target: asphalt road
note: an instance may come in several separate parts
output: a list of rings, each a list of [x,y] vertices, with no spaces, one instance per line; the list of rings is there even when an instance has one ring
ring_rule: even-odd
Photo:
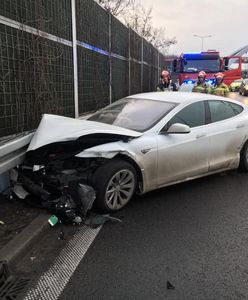
[[[86,299],[102,300],[107,299],[187,299],[191,300],[196,299],[248,299],[248,174],[234,171],[212,176],[151,192],[145,195],[136,197],[127,208],[115,215],[124,221],[121,223],[105,225],[91,246],[62,293],[59,299],[63,300]],[[231,92],[230,96],[244,102],[246,98]],[[51,243],[47,252],[51,262],[52,248],[58,247]],[[40,275],[45,263],[45,258],[36,271]],[[166,289],[168,280],[176,289],[170,290]]]
[[[137,198],[122,212],[116,215],[123,218],[123,224],[105,225],[84,258],[60,297],[61,300],[70,299],[233,299],[247,299],[248,289],[248,174],[232,172],[224,176],[218,175],[168,188],[162,189]],[[167,280],[174,286],[176,290],[167,290]]]

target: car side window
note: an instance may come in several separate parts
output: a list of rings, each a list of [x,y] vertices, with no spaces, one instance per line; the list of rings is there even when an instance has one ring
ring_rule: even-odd
[[[239,114],[243,111],[243,107],[237,104],[224,101],[214,100],[210,100],[212,101],[208,101],[209,105],[210,112],[211,116],[211,123],[216,122],[230,118],[235,116]]]
[[[204,103],[205,102],[201,101],[200,102],[194,103],[187,106],[180,111],[168,122],[166,126],[167,130],[173,124],[178,123],[185,124],[192,128],[198,126],[205,125],[205,110]]]

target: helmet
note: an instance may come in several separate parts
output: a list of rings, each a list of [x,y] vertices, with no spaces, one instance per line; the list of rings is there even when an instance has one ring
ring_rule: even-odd
[[[206,73],[204,71],[200,71],[198,74],[198,78],[201,77],[205,78],[206,77]]]
[[[161,75],[162,75],[163,78],[169,77],[170,75],[168,71],[164,70],[163,70]]]
[[[223,81],[224,75],[224,74],[220,72],[219,72],[214,75],[216,79],[222,79]]]

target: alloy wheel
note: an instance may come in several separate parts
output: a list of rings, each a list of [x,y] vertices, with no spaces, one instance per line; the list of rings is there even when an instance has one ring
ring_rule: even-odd
[[[127,169],[123,169],[114,174],[110,180],[107,187],[105,195],[106,203],[108,207],[112,210],[116,210],[120,209],[126,205],[129,201],[133,194],[135,187],[136,183],[134,173]]]

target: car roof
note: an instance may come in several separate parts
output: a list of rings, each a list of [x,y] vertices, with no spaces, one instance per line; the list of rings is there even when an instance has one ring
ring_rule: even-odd
[[[128,96],[127,98],[140,99],[145,99],[170,102],[179,104],[197,101],[210,100],[221,100],[230,101],[230,100],[230,99],[213,95],[200,93],[184,92],[151,92],[149,93],[145,93]],[[236,101],[231,100],[232,101],[234,102]]]

